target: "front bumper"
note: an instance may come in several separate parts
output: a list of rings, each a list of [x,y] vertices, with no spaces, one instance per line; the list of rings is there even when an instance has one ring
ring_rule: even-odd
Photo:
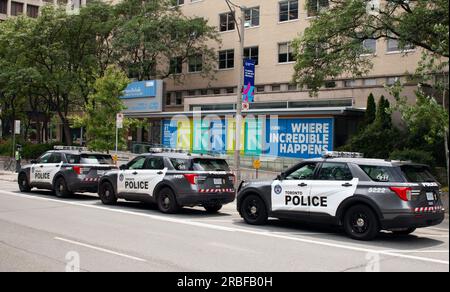
[[[444,221],[445,215],[443,211],[438,213],[422,214],[413,214],[415,213],[408,214],[402,214],[394,215],[394,214],[387,216],[390,218],[386,218],[381,221],[382,229],[387,230],[399,229],[414,228],[421,228],[438,225]]]
[[[219,193],[203,193],[181,194],[177,194],[177,200],[180,206],[194,206],[215,205],[220,204],[222,205],[230,203],[234,201],[237,195],[233,192],[223,192]]]

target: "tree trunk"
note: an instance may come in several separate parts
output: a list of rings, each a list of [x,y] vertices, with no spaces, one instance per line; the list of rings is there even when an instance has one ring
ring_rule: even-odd
[[[71,146],[72,146],[73,142],[70,125],[68,119],[61,113],[59,113],[60,119],[62,123],[63,131],[63,139],[66,145]]]

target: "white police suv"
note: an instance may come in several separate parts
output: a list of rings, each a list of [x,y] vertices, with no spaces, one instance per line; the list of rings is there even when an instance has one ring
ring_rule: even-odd
[[[305,160],[279,175],[274,181],[264,181],[242,182],[238,190],[237,203],[238,212],[248,224],[260,225],[266,223],[269,217],[333,224],[341,226],[351,238],[359,240],[370,240],[376,237],[380,230],[387,230],[399,234],[410,234],[418,228],[440,224],[444,218],[444,210],[440,196],[440,186],[430,173],[429,168],[425,165],[408,162],[391,161],[376,159],[365,159],[358,153],[338,153],[332,152],[319,159]]]

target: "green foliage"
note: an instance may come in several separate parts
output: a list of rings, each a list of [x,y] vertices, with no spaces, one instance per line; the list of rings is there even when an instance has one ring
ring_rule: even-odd
[[[89,96],[85,114],[81,117],[73,117],[74,126],[83,126],[86,130],[87,144],[90,149],[97,151],[107,151],[115,148],[115,138],[116,114],[125,109],[122,101],[120,97],[123,91],[130,81],[122,71],[116,67],[111,66],[107,68],[103,77],[98,78],[94,84],[95,92]],[[123,146],[125,142],[123,135],[120,135],[120,141]],[[126,129],[129,124],[125,124],[125,131]],[[124,129],[119,132],[122,134]]]
[[[366,110],[364,118],[364,125],[367,125],[365,126],[372,124],[375,120],[376,116],[377,108],[374,97],[372,93],[370,93],[370,94],[368,97]]]
[[[432,153],[426,151],[415,149],[404,149],[402,150],[395,150],[390,154],[389,158],[393,160],[410,161],[417,163],[425,164],[430,166],[434,166],[436,162],[432,155]]]
[[[449,57],[449,0],[383,1],[378,14],[374,15],[367,13],[367,0],[343,0],[341,1],[330,1],[330,8],[321,11],[320,16],[312,20],[310,26],[294,42],[296,57],[294,80],[302,86],[306,86],[315,94],[327,79],[334,79],[346,74],[357,77],[367,74],[373,66],[372,58],[361,44],[366,38],[381,39],[390,38],[397,39],[401,48],[407,45],[412,44],[440,57]]]
[[[37,158],[47,151],[51,150],[53,149],[55,144],[41,143],[42,144],[23,143],[25,142],[19,140],[17,143],[22,145],[22,158],[25,159],[35,159]],[[11,156],[12,154],[12,140],[10,139],[6,139],[8,140],[0,141],[0,155],[3,156]]]

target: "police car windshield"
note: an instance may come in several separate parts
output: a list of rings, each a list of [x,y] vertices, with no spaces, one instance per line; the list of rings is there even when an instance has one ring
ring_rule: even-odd
[[[76,155],[70,154],[66,156],[69,164],[89,164],[112,165],[113,163],[112,157],[110,155],[92,154],[86,154]]]
[[[230,169],[226,161],[222,159],[194,159],[193,162],[193,170],[200,171],[229,171]]]
[[[432,175],[429,171],[427,167],[423,166],[407,165],[401,166],[401,168],[404,175],[409,182],[419,183],[428,182],[436,182],[435,178]]]

